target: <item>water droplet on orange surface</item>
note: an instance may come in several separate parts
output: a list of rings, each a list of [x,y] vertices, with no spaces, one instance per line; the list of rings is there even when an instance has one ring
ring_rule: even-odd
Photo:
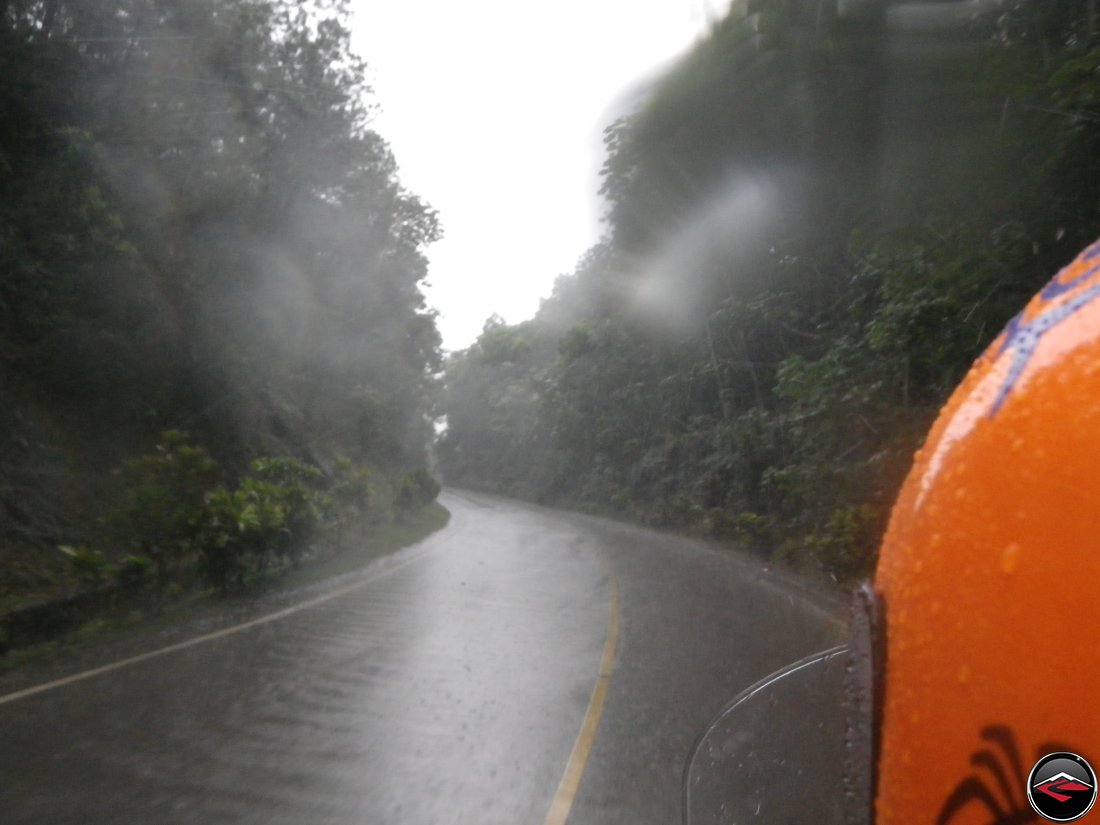
[[[957,674],[958,680],[961,684],[965,684],[969,682],[971,674],[970,667],[964,663],[960,667]]]
[[[1004,548],[1001,555],[1000,565],[1002,572],[1006,575],[1012,575],[1015,571],[1017,567],[1021,549],[1019,544],[1015,543],[1011,543]]]

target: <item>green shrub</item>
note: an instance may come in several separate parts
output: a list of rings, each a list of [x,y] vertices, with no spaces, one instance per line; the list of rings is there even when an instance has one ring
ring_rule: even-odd
[[[127,488],[124,503],[111,519],[124,544],[132,548],[136,555],[151,559],[156,580],[163,583],[173,568],[193,555],[197,538],[204,527],[207,492],[220,476],[220,468],[203,447],[189,444],[189,435],[180,431],[165,431],[154,452],[127,463],[122,472]]]
[[[297,564],[310,538],[333,507],[333,498],[320,489],[324,476],[318,469],[289,458],[261,458],[249,466],[253,474],[245,477],[234,490],[217,487],[206,495],[204,516],[197,544],[199,553],[198,572],[203,583],[224,593],[238,591],[244,587],[248,573],[253,570],[265,571],[273,560]]]
[[[297,563],[318,526],[334,513],[335,508],[332,493],[321,490],[325,480],[320,469],[290,458],[259,458],[251,463],[252,476],[243,481],[241,487],[257,504],[276,508],[281,511],[281,523],[274,541],[268,548],[281,558]]]
[[[733,527],[736,538],[744,544],[746,548],[758,554],[768,557],[773,555],[776,542],[776,532],[774,520],[770,517],[747,511],[739,513],[734,520]]]
[[[251,462],[250,469],[253,476],[276,485],[287,488],[315,488],[323,483],[323,473],[317,468],[292,458],[286,457],[261,457]]]
[[[113,570],[113,565],[100,552],[85,545],[70,546],[66,545],[61,545],[57,548],[68,557],[73,571],[81,583],[88,585],[94,585],[102,583]]]
[[[851,581],[870,574],[874,562],[879,532],[880,513],[876,508],[866,505],[839,507],[831,513],[824,530],[810,537],[807,543],[812,559],[822,571],[842,582]]]
[[[185,432],[167,431],[153,453],[129,462],[122,471],[127,486],[123,504],[112,518],[121,545],[134,551],[115,567],[85,548],[66,548],[80,576],[95,581],[113,571],[119,585],[139,586],[152,577],[162,589],[184,570],[196,572],[202,585],[226,593],[243,590],[250,573],[267,571],[273,563],[297,565],[319,528],[340,529],[362,521],[373,509],[372,517],[388,521],[395,510],[408,513],[434,500],[440,486],[424,469],[406,475],[394,494],[385,478],[374,479],[368,469],[341,458],[330,480],[318,468],[289,457],[262,457],[251,462],[248,473],[234,487],[223,483],[218,465],[202,447],[191,444]]]
[[[251,561],[261,567],[266,566],[267,555],[287,523],[287,509],[278,499],[277,486],[252,478],[246,478],[236,490],[216,489],[207,494],[204,522],[200,531],[198,571],[203,583],[224,593],[243,589]]]
[[[325,508],[323,512],[325,526],[339,537],[351,526],[361,524],[365,519],[375,499],[371,473],[368,468],[354,464],[350,459],[342,457],[337,460],[332,479],[327,491]]]
[[[441,488],[439,484],[426,469],[420,468],[405,475],[399,485],[395,503],[398,511],[405,514],[413,512],[433,502],[439,494]]]

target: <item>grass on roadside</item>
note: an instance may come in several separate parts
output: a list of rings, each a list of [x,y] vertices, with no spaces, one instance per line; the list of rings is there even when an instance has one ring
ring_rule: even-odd
[[[116,615],[95,617],[69,632],[41,643],[8,651],[0,656],[0,675],[32,663],[44,662],[57,655],[128,634],[146,634],[192,621],[213,618],[263,594],[277,590],[292,590],[360,569],[377,559],[414,544],[446,526],[451,515],[439,502],[433,502],[414,516],[378,527],[359,541],[344,541],[342,547],[324,549],[315,559],[303,561],[298,567],[279,570],[250,581],[247,592],[228,599],[209,591],[182,594],[177,598],[160,604],[154,612],[135,607]]]
[[[363,541],[334,553],[294,568],[284,570],[272,575],[271,584],[287,588],[296,588],[338,575],[359,569],[376,559],[413,544],[446,526],[451,515],[439,502],[433,502],[410,520],[392,522],[379,527]]]

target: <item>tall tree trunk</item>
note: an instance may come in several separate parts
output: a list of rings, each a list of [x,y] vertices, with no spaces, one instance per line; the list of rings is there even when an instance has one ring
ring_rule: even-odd
[[[732,417],[728,395],[723,375],[723,370],[718,360],[710,326],[709,317],[704,323],[711,361],[712,368],[715,374],[715,379],[717,384],[723,420],[727,423]]]

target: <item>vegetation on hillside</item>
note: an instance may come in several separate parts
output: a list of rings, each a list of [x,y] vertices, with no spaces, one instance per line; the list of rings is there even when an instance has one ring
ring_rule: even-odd
[[[734,2],[728,15],[656,86],[644,107],[608,128],[602,191],[607,203],[606,235],[557,286],[534,319],[510,327],[491,318],[477,342],[447,363],[441,464],[449,481],[738,541],[764,555],[846,580],[869,571],[892,499],[933,416],[970,364],[1033,292],[1100,232],[1100,45],[1092,3],[1013,1],[950,31],[892,27],[881,13],[842,20],[826,3]]]
[[[362,511],[379,520],[429,499],[433,488],[425,481],[433,376],[441,367],[438,334],[420,289],[427,274],[426,247],[441,234],[435,212],[401,186],[393,154],[370,126],[371,112],[363,61],[350,50],[345,0],[0,0],[0,522],[0,598],[11,605],[79,578],[90,584],[114,576],[165,582],[191,570],[219,590],[239,588],[247,572],[301,554],[315,529],[348,529]],[[385,492],[367,506],[365,488]]]

